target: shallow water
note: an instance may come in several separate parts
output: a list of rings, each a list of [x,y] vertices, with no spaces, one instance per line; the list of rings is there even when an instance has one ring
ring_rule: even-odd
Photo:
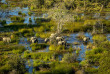
[[[34,12],[31,13],[33,13],[30,17],[28,14],[30,11],[28,7],[22,7],[24,8],[17,7],[9,10],[5,9],[4,12],[1,17],[0,20],[6,20],[6,23],[9,24],[13,22],[11,21],[10,17],[15,16],[20,16],[23,17],[22,16],[17,14],[20,12],[21,10],[21,12],[26,14],[27,15],[22,18],[25,18],[25,19],[24,23],[29,24],[31,24],[36,25],[37,23],[35,21],[36,18],[41,18],[45,16],[46,18],[48,15],[46,13],[36,16]],[[79,40],[75,37],[79,34],[77,33],[73,33],[75,34],[70,34],[70,37],[65,36],[65,38],[67,42],[67,43],[71,43],[73,48],[76,48],[74,47],[79,48],[77,47],[81,48],[81,52],[80,50],[77,60],[80,61],[84,60],[85,58],[84,59],[85,55],[85,51],[88,49],[86,49],[86,45],[84,45],[82,41]],[[20,38],[19,44],[23,45],[23,47],[24,45],[26,49],[31,51],[32,53],[32,50],[30,46],[31,43],[28,41],[27,42],[27,38],[21,37],[23,38]],[[26,65],[25,65],[28,70],[29,73],[32,74],[33,70],[33,59],[29,59],[28,61],[27,59]],[[93,36],[89,33],[84,33],[85,36],[90,37],[90,42],[92,43],[93,42],[92,37]],[[46,47],[46,48],[42,50],[38,50],[37,52],[49,52],[49,46]],[[58,54],[58,60],[61,61],[63,57],[64,56],[60,54],[59,56]],[[73,45],[74,42],[78,42],[81,44],[79,45]],[[100,15],[96,13],[94,16],[95,18],[100,16]],[[110,34],[109,35],[108,33],[107,38],[110,42]],[[110,19],[110,16],[107,15],[105,18],[106,19]],[[39,38],[39,40],[40,42],[38,43],[43,43],[43,40]],[[0,2],[7,4],[5,0],[3,0]],[[33,23],[29,22],[29,18],[31,18],[32,22]],[[0,13],[1,15],[1,10]],[[83,13],[82,16],[84,15]],[[73,53],[75,53],[74,51]]]
[[[78,34],[79,33],[73,33],[75,34],[70,34],[70,36],[71,37],[67,38],[67,43],[72,43],[73,44],[75,42],[79,42],[81,44],[77,45],[72,45],[73,48],[81,48],[81,52],[80,50],[79,55],[77,59],[79,61],[80,61],[84,60],[85,52],[87,49],[86,50],[86,45],[84,45],[82,41],[81,41],[76,38]],[[92,35],[89,33],[84,33],[84,35],[90,38],[90,42],[92,43],[93,42],[92,39]],[[73,53],[75,53],[74,51]]]
[[[30,11],[28,7],[24,7],[20,8],[21,7],[10,8],[9,6],[9,9],[3,9],[5,10],[1,9],[0,14],[1,15],[0,20],[6,20],[6,24],[8,24],[13,23],[10,18],[10,17],[15,16],[20,16],[24,18],[25,19],[24,23],[27,24],[34,24],[32,25],[37,24],[35,21],[36,18],[41,18],[44,17],[42,16],[46,14],[43,14],[42,14],[38,16],[37,17],[33,11],[31,16],[28,15],[28,14]],[[27,14],[26,15],[25,17],[24,15],[24,17],[18,14],[20,12]],[[6,3],[6,1],[4,0],[0,1],[3,3]],[[29,22],[29,18],[31,18],[32,22]]]
[[[107,40],[109,40],[110,42],[110,34],[107,34]]]

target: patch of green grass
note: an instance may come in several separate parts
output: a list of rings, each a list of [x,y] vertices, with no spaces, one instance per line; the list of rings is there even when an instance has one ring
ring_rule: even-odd
[[[40,44],[34,43],[30,45],[32,47],[32,51],[38,50],[46,48],[46,44]]]

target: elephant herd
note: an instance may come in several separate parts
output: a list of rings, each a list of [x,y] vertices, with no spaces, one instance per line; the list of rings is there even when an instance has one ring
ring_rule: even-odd
[[[52,33],[48,39],[47,37],[44,41],[46,42],[44,43],[50,42],[52,44],[61,45],[65,45],[65,47],[67,43],[65,39],[63,39],[65,38],[61,36],[57,36],[60,34],[54,33],[53,34]]]
[[[56,33],[52,33],[49,38],[45,38],[44,41],[45,43],[50,42],[52,44],[61,45],[65,45],[66,47],[67,43],[65,39],[63,38],[65,37],[59,36],[61,34]],[[8,43],[12,42],[11,41],[11,37],[0,37],[0,40],[3,40],[3,42]],[[30,42],[34,43],[38,43],[38,38],[36,37],[31,37],[30,40]],[[83,39],[83,42],[87,42],[91,39],[88,37],[83,37],[82,41]]]

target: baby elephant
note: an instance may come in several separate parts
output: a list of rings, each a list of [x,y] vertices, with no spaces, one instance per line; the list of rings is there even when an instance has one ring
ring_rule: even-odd
[[[3,37],[3,42],[10,43],[11,42],[11,38],[9,37]]]
[[[37,37],[31,37],[30,40],[33,44],[34,43],[38,42],[38,41]]]

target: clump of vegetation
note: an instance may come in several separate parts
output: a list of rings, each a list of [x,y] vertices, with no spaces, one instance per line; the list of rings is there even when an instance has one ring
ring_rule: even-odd
[[[0,57],[0,61],[1,59],[0,64],[0,72],[1,74],[8,73],[14,73],[12,72],[17,73],[21,73],[19,74],[27,72],[26,71],[25,65],[25,61],[18,55],[10,55],[8,58],[5,54],[5,56]],[[3,59],[5,60],[2,60]],[[6,62],[6,60],[7,60],[7,61]],[[4,62],[4,63],[3,64],[3,62]]]
[[[7,25],[6,24],[6,20],[2,20],[2,22],[0,19],[0,24],[3,26]]]
[[[39,26],[41,27],[35,27],[34,30],[36,32],[44,32],[45,31],[45,27],[43,26]]]
[[[53,45],[50,45],[49,48],[49,50],[58,51],[65,50],[65,46],[61,45],[57,46]]]
[[[29,18],[29,22],[32,22],[32,20],[33,19]]]
[[[107,40],[107,37],[104,35],[94,35],[92,39],[94,40],[94,43],[98,43],[103,42]]]
[[[51,33],[39,33],[39,36],[42,38],[49,38]]]
[[[48,22],[50,21],[50,19],[42,18],[37,18],[36,21],[36,23]]]
[[[32,12],[28,12],[28,15],[31,16],[32,14]]]
[[[18,15],[22,15],[22,12],[20,11],[19,10]]]
[[[14,22],[24,22],[24,18],[23,18],[19,16],[15,16],[11,17],[11,20]]]
[[[8,5],[7,4],[3,4],[0,6],[3,10],[4,9],[8,8]]]
[[[76,62],[76,58],[77,58],[75,54],[65,54],[62,60],[65,62],[69,63],[73,63]]]
[[[86,51],[86,59],[88,59],[90,64],[93,65],[99,65],[99,61],[102,56],[103,52],[105,51],[107,51],[102,48],[96,48],[89,51]]]
[[[38,50],[46,48],[46,44],[40,44],[34,43],[30,45],[32,47],[32,51]]]
[[[53,52],[37,52],[39,53],[33,52],[25,52],[24,57],[27,58],[38,59],[44,61],[51,61],[53,56]]]
[[[64,34],[66,32],[71,32],[69,33],[73,32],[77,32],[84,31],[85,32],[91,29],[91,27],[89,26],[85,26],[84,23],[80,22],[71,22],[67,23],[67,24],[62,27],[64,27],[63,30]]]
[[[29,36],[33,36],[34,34],[32,29],[28,29],[24,28],[25,29],[20,29],[19,31],[23,36],[28,37]]]
[[[100,61],[100,65],[98,71],[98,73],[102,74],[105,73],[110,73],[110,66],[109,68],[110,62],[110,57],[109,59],[110,55],[110,51],[106,52],[105,51],[101,58]]]

